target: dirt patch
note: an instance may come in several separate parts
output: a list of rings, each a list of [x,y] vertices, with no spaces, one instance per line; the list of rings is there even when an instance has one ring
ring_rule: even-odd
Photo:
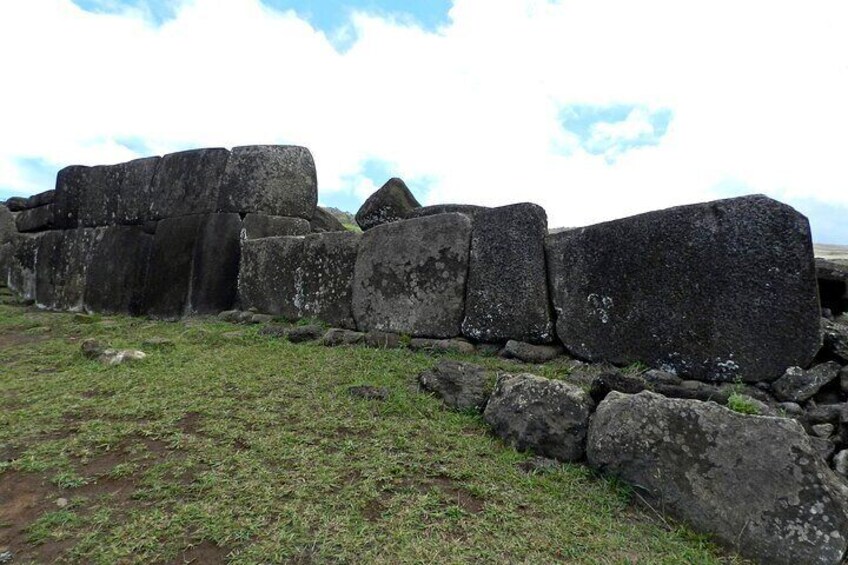
[[[13,349],[21,346],[28,345],[45,341],[50,337],[42,334],[16,333],[4,333],[0,334],[0,351]]]
[[[200,414],[195,412],[187,412],[177,423],[177,427],[184,433],[194,435],[202,435],[199,431],[202,418]]]
[[[472,513],[479,513],[483,511],[484,507],[484,501],[480,498],[472,494],[465,489],[457,486],[453,480],[447,477],[442,476],[438,476],[431,479],[431,484],[437,488],[454,503],[465,511]]]
[[[204,565],[208,564],[212,565],[219,564],[223,564],[227,562],[227,556],[230,552],[228,549],[220,547],[212,542],[205,540],[182,551],[178,557],[172,561],[168,562],[169,565],[184,565],[191,564]]]
[[[378,498],[373,499],[366,503],[362,511],[363,516],[370,522],[376,522],[381,520],[383,515],[389,507],[389,502],[392,497],[392,493],[389,491],[383,491]]]

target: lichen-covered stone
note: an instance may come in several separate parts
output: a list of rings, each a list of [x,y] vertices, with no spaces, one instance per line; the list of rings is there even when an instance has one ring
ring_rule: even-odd
[[[544,209],[534,204],[524,203],[479,211],[476,215],[472,232],[465,315],[462,325],[463,334],[476,341],[493,342],[512,340],[535,343],[550,343],[555,337],[549,298],[544,244],[547,233],[547,217]]]
[[[86,273],[93,259],[93,254],[105,228],[79,228],[71,230],[58,230],[45,232],[38,242],[38,253],[36,265],[36,302],[40,307],[55,310],[82,311],[86,282]]]
[[[343,231],[347,231],[342,222],[332,214],[320,206],[317,207],[310,223],[311,232],[317,233]]]
[[[14,216],[6,206],[0,205],[0,246],[11,241],[13,237],[17,232]]]
[[[243,241],[239,286],[239,294],[242,307],[254,307],[263,312],[280,315],[293,320],[309,317],[319,319],[331,325],[346,328],[355,328],[351,310],[353,275],[360,235],[349,232],[333,232],[302,237],[275,237]]]
[[[464,297],[468,265],[471,222],[467,216],[455,214],[443,214],[377,226],[363,234],[355,270],[353,293],[353,313],[358,328],[363,331],[376,330],[407,334],[416,337],[454,337],[460,334],[460,325],[464,310]]]
[[[206,148],[166,154],[162,157],[151,184],[151,204],[147,219],[156,220],[196,214],[212,213],[217,210],[220,188],[229,153],[225,148]]]
[[[150,258],[146,287],[145,309],[147,314],[154,317],[168,319],[178,318],[186,314],[188,293],[191,281],[191,272],[194,250],[203,216],[199,215],[192,215],[178,218],[170,218],[160,221],[153,239],[153,249]]]
[[[491,378],[484,368],[477,365],[449,360],[442,360],[433,368],[418,374],[418,383],[424,391],[432,393],[440,399],[448,408],[459,411],[465,411],[469,410],[480,411],[484,408],[491,392]]]
[[[146,234],[140,226],[111,226],[104,229],[94,248],[86,276],[84,299],[84,306],[87,311],[105,313],[120,313],[138,315],[144,313],[147,273],[153,246],[153,236]]]
[[[807,366],[820,347],[819,310],[809,224],[806,218],[790,207],[763,196],[749,196],[663,210],[550,235],[547,240],[548,272],[553,303],[556,311],[558,337],[572,354],[591,361],[604,360],[623,365],[638,361],[700,380],[760,382],[776,380],[788,366]]]
[[[244,213],[253,212],[279,216],[299,217],[308,220],[312,219],[317,203],[317,179],[313,157],[306,147],[292,146],[265,145],[233,148],[227,161],[221,186],[218,204],[219,211]]]
[[[147,220],[152,203],[151,186],[160,158],[150,157],[112,165],[102,165],[78,169],[75,174],[80,176],[77,180],[78,200],[77,214],[80,227],[93,227],[115,225],[133,225],[140,224]],[[57,184],[57,202],[62,202],[61,187]]]
[[[291,236],[300,236],[309,234],[311,230],[310,222],[302,218],[275,216],[265,214],[253,213],[247,213],[243,221],[242,228],[242,239],[256,239],[268,237]]]
[[[36,294],[36,262],[40,239],[44,234],[15,234],[8,244],[6,263],[6,285],[23,300],[35,300]]]
[[[711,534],[722,543],[748,557],[764,563],[792,565],[799,563],[838,564],[848,546],[848,488],[827,466],[800,424],[791,419],[741,415],[713,403],[671,399],[649,392],[630,395],[612,392],[599,405],[590,425],[586,455],[591,466],[639,487],[640,492],[653,504],[678,519],[686,521],[698,531]]]
[[[548,362],[560,356],[564,353],[562,346],[558,345],[536,345],[515,340],[509,340],[500,352],[501,356],[508,359],[517,359],[526,363],[534,363],[538,364]]]
[[[594,404],[590,396],[580,388],[562,381],[551,380],[530,374],[505,374],[498,377],[497,382],[484,411],[484,418],[494,434],[521,451],[531,450],[537,454],[563,461],[577,461],[583,458],[589,420]]]
[[[829,362],[817,365],[808,370],[804,370],[799,367],[790,367],[779,379],[772,383],[771,388],[776,398],[781,401],[802,402],[811,398],[823,387],[837,378],[840,370],[840,365],[834,362]]]
[[[357,212],[355,216],[356,221],[360,228],[365,231],[377,226],[406,219],[409,214],[420,205],[404,182],[398,178],[392,178],[366,200]]]
[[[54,206],[51,204],[27,209],[17,213],[15,220],[17,231],[23,233],[44,231],[53,228],[55,224],[54,217]]]

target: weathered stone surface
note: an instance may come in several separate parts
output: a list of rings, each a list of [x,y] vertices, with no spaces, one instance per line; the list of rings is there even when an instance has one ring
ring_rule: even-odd
[[[357,212],[355,218],[358,225],[364,231],[380,225],[405,219],[415,209],[420,207],[420,205],[404,182],[398,178],[392,178],[366,200]]]
[[[440,204],[438,205],[424,206],[416,208],[410,211],[406,218],[409,219],[439,214],[446,213],[461,213],[469,216],[473,219],[478,213],[491,209],[483,206],[463,204]]]
[[[14,216],[6,206],[0,205],[0,245],[10,242],[17,230]]]
[[[5,206],[12,212],[19,212],[28,208],[28,203],[27,198],[23,197],[11,197],[5,201]]]
[[[365,333],[364,343],[369,347],[381,349],[395,349],[403,347],[399,334],[395,333],[373,330]]]
[[[545,363],[554,359],[564,353],[562,346],[556,345],[536,345],[524,342],[513,340],[509,340],[501,351],[500,356],[510,359],[517,359],[523,362],[536,364]]]
[[[719,541],[746,556],[765,563],[783,564],[810,563],[837,564],[848,547],[848,509],[846,505],[847,487],[826,466],[799,423],[789,419],[741,415],[712,403],[666,398],[646,391],[633,396],[613,392],[601,403],[592,419],[587,444],[587,460],[595,468],[639,487],[646,497],[674,517],[688,522],[697,530],[713,534]]]
[[[54,222],[56,227],[60,229],[72,229],[79,226],[79,213],[84,191],[89,183],[90,167],[76,165],[62,168],[57,174],[54,202]]]
[[[843,477],[848,478],[848,448],[840,451],[834,456],[833,461],[833,467],[834,471]]]
[[[54,207],[51,203],[47,205],[28,209],[18,212],[15,219],[16,223],[17,231],[24,233],[27,232],[35,232],[48,230],[54,227],[55,223],[54,218]]]
[[[464,354],[473,354],[476,348],[473,344],[462,338],[443,339],[423,338],[411,338],[409,345],[410,350],[420,350],[436,352],[452,352]]]
[[[738,378],[751,382],[776,380],[788,366],[808,364],[820,347],[819,315],[809,221],[789,206],[759,195],[668,209],[551,235],[546,240],[551,293],[557,316],[557,334],[569,351],[582,358],[624,364],[640,361],[700,380],[732,381]]]
[[[494,390],[485,408],[484,418],[495,434],[521,451],[531,450],[538,454],[564,461],[576,461],[583,458],[585,441],[591,412],[595,405],[588,394],[576,386],[560,381],[551,380],[529,374],[499,376]]]
[[[72,189],[77,191],[77,203],[76,210],[80,227],[92,227],[112,225],[131,225],[140,224],[147,220],[152,203],[151,186],[160,158],[155,156],[117,164],[78,168],[69,174],[77,176]],[[61,210],[67,195],[63,195],[63,187],[57,182],[56,202]]]
[[[26,199],[26,208],[33,208],[53,204],[55,200],[55,190],[48,190],[33,195]]]
[[[772,391],[777,399],[783,401],[802,402],[811,398],[823,387],[838,377],[840,365],[834,362],[823,363],[805,371],[799,367],[791,367],[785,371],[784,375],[772,384]]]
[[[320,206],[317,207],[310,223],[311,232],[317,233],[343,231],[347,231],[342,222],[329,212]]]
[[[553,320],[549,302],[544,243],[547,232],[547,217],[544,209],[534,204],[524,203],[495,208],[477,213],[472,231],[465,315],[462,325],[462,334],[476,341],[493,342],[511,340],[536,343],[548,343],[554,340]]]
[[[454,410],[463,411],[470,410],[481,411],[485,406],[491,392],[491,378],[484,368],[473,364],[447,360],[442,360],[433,368],[418,374],[418,381],[422,389],[440,398],[447,407]]]
[[[297,326],[290,330],[287,335],[288,340],[292,343],[299,343],[317,340],[323,336],[324,330],[321,326],[309,324],[311,325]]]
[[[310,226],[310,222],[302,218],[275,216],[265,214],[253,213],[248,213],[243,220],[242,229],[242,239],[256,239],[268,237],[289,236],[299,236],[309,234],[311,230]]]
[[[221,182],[230,152],[221,148],[207,148],[166,154],[162,157],[151,184],[151,204],[147,219],[156,220],[196,214],[211,213],[217,211]]]
[[[843,363],[848,363],[848,324],[837,321],[830,321],[822,319],[822,331],[823,341],[822,352],[831,357],[837,359]]]
[[[203,218],[200,214],[182,217],[165,219],[160,222],[153,240],[153,246],[146,286],[146,313],[155,317],[169,319],[179,318],[187,313],[187,299],[192,277],[192,262],[200,228]]]
[[[223,309],[231,308],[236,303],[240,257],[240,241],[241,220],[238,214],[215,213],[204,216],[199,227],[198,238],[194,248],[192,268],[191,290],[188,300],[188,311],[197,314],[213,314]]]
[[[143,314],[145,302],[145,286],[150,258],[153,247],[153,236],[146,234],[139,226],[112,226],[102,230],[102,234],[94,249],[91,261],[87,271],[84,298],[85,309],[92,312],[115,313],[123,313],[138,315]]]
[[[35,300],[36,294],[36,262],[40,239],[44,233],[35,235],[23,234],[16,234],[8,244],[7,272],[6,285],[24,301]]]
[[[313,157],[306,147],[266,145],[237,147],[232,149],[225,168],[218,205],[220,211],[245,213],[256,212],[279,216],[299,217],[310,221],[317,204],[317,179]]]
[[[58,310],[81,311],[83,307],[87,270],[93,259],[94,250],[102,237],[104,228],[80,228],[71,230],[59,230],[46,232],[39,238],[36,268],[36,303],[43,308]]]
[[[367,331],[374,329],[408,334],[417,337],[453,337],[459,335],[464,306],[464,296],[468,264],[471,223],[468,217],[460,214],[442,214],[379,226],[364,233],[356,263],[353,290],[353,313],[358,329]]]
[[[833,433],[835,429],[835,425],[828,423],[821,424],[817,424],[812,426],[812,430],[814,435],[821,438],[826,438],[830,437]]]
[[[340,328],[332,328],[326,332],[322,340],[322,344],[330,347],[356,345],[363,342],[365,335],[364,333]]]

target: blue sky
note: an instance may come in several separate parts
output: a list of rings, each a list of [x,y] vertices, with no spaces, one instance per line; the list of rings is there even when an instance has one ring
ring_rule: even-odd
[[[320,203],[353,211],[391,175],[403,178],[422,203],[459,202],[494,205],[530,200],[545,206],[552,226],[583,225],[665,207],[749,193],[765,193],[808,214],[816,241],[848,244],[848,170],[843,164],[848,123],[848,36],[838,23],[848,21],[848,3],[840,0],[771,3],[766,21],[760,7],[728,0],[692,5],[665,0],[580,2],[575,0],[440,0],[421,2],[390,0],[7,0],[0,4],[0,50],[17,54],[3,62],[4,88],[0,93],[0,198],[52,188],[57,170],[66,165],[108,163],[196,147],[286,142],[310,147],[318,168]]]

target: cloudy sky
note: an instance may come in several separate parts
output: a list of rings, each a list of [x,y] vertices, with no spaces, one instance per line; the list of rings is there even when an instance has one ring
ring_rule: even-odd
[[[528,200],[546,206],[551,226],[578,226],[668,206],[757,192],[788,202],[810,217],[816,242],[848,244],[848,4],[845,0],[747,1],[609,0],[1,0],[0,5],[0,198],[52,189],[56,171],[67,164],[101,164],[196,147],[275,143],[306,145],[312,150],[318,169],[320,202],[352,211],[390,176],[401,176],[423,203],[457,202],[495,205]]]

